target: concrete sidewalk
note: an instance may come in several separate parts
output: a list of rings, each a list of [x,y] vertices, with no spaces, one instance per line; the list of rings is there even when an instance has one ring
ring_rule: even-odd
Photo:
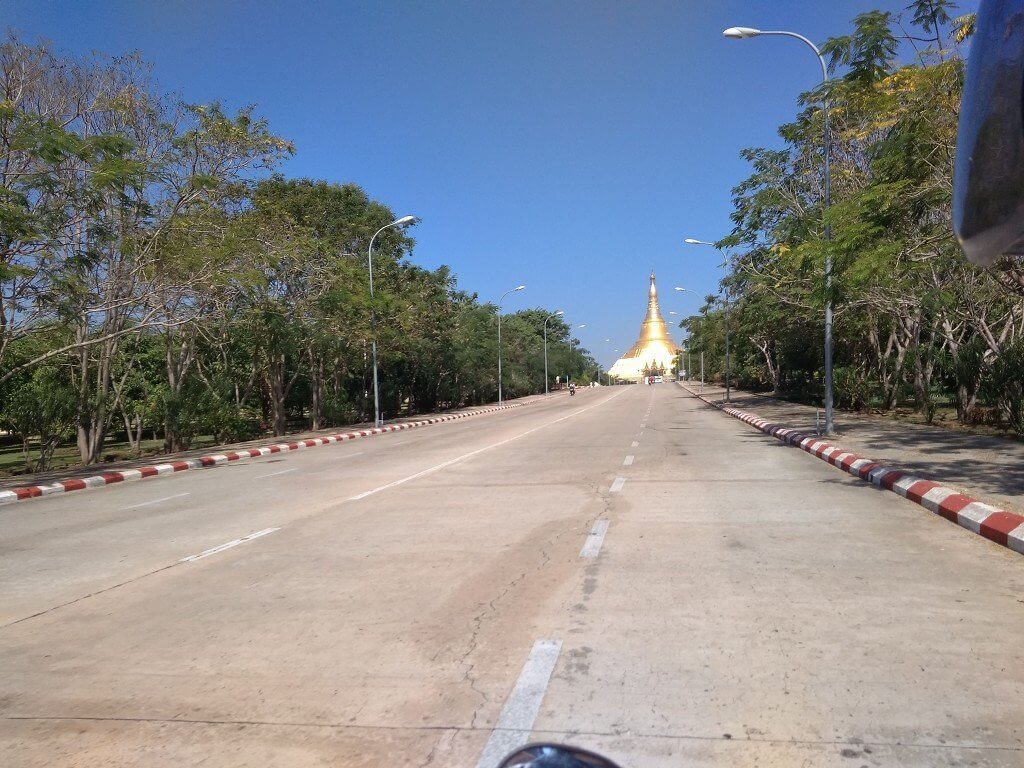
[[[970,496],[974,496],[1013,512],[1024,515],[1024,443],[996,437],[955,432],[936,427],[898,422],[890,419],[836,411],[836,433],[828,442],[873,460],[944,484]],[[731,406],[810,435],[815,433],[815,408],[745,391],[732,389]],[[703,395],[718,404],[724,401],[725,387],[705,385]],[[699,382],[687,382],[696,391],[700,391]]]

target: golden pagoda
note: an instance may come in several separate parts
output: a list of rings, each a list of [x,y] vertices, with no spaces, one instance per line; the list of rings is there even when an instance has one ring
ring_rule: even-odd
[[[667,374],[672,370],[679,348],[670,336],[659,307],[654,271],[651,271],[647,311],[642,323],[638,341],[612,366],[608,375],[624,380],[638,381],[642,379],[645,371],[661,371]]]

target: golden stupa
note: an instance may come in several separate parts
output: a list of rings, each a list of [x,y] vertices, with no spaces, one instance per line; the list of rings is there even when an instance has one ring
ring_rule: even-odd
[[[642,323],[638,341],[612,366],[608,375],[624,380],[638,381],[642,379],[645,371],[660,371],[666,374],[671,372],[679,349],[669,334],[658,303],[655,274],[651,271],[647,311]]]

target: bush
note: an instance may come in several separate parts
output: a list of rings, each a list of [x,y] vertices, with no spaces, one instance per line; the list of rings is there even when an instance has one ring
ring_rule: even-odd
[[[863,373],[861,368],[850,366],[839,366],[834,369],[835,405],[840,408],[856,411],[862,411],[871,401],[876,389],[873,384]]]
[[[77,413],[76,394],[66,377],[57,369],[42,365],[23,378],[16,380],[3,395],[3,403],[0,412],[0,424],[19,436],[25,453],[26,467],[29,471],[45,471],[56,447],[74,435]],[[38,438],[38,452],[35,462],[29,461],[29,446],[33,438]]]
[[[356,421],[358,414],[358,410],[348,397],[346,392],[342,390],[334,391],[329,390],[324,392],[321,409],[325,426],[338,426]]]
[[[1019,340],[1004,347],[1000,354],[993,363],[989,384],[992,397],[997,404],[1007,425],[1017,436],[1024,436],[1024,340]]]
[[[215,407],[209,409],[202,420],[204,427],[203,431],[214,435],[217,443],[225,443],[238,442],[253,439],[261,434],[261,415],[256,409],[245,406],[237,406],[232,403],[220,403]]]

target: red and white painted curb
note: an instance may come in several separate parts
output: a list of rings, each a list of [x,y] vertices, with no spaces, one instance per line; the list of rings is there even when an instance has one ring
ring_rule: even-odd
[[[275,444],[257,448],[239,450],[107,473],[83,478],[72,478],[47,485],[27,486],[0,491],[0,505],[46,496],[118,483],[139,480],[196,469],[201,469],[235,461],[343,442],[496,412],[531,404],[537,401],[532,401],[497,406],[454,414],[439,416],[421,420],[397,423],[381,427],[336,434],[292,442]]]
[[[785,443],[799,448],[850,474],[881,488],[894,492],[957,524],[1024,555],[1024,517],[989,505],[934,482],[873,461],[843,450],[815,436],[810,436],[768,421],[749,413],[711,401],[688,387],[680,384],[686,391],[710,405]]]

